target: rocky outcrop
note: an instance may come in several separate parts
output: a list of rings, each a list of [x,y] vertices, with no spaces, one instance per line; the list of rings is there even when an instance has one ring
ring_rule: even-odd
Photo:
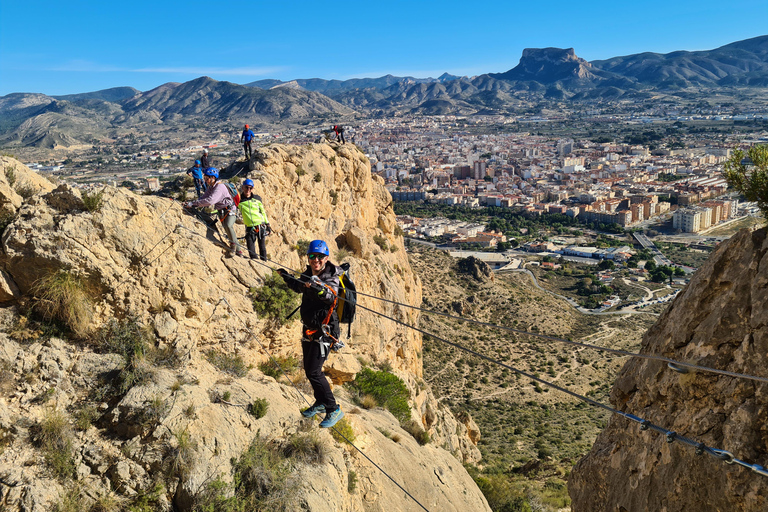
[[[176,447],[178,433],[184,431],[195,441],[195,467],[168,485],[164,507],[188,509],[194,497],[212,478],[230,478],[230,460],[242,453],[257,434],[282,442],[313,426],[296,413],[303,402],[288,382],[278,382],[253,368],[245,377],[231,378],[212,366],[202,355],[211,349],[240,357],[254,367],[269,359],[262,346],[277,356],[299,355],[297,320],[282,328],[254,313],[248,288],[261,286],[275,264],[226,256],[220,233],[208,228],[168,198],[137,195],[123,188],[104,188],[101,207],[89,211],[78,188],[49,185],[14,206],[14,217],[3,234],[0,264],[8,285],[27,302],[34,299],[41,278],[62,269],[80,277],[92,297],[86,331],[94,332],[112,319],[132,318],[152,329],[161,349],[173,350],[182,360],[178,370],[156,368],[153,379],[116,397],[99,399],[96,427],[74,433],[76,479],[91,491],[113,489],[126,497],[148,488]],[[438,403],[422,381],[421,338],[417,333],[360,308],[345,350],[330,360],[326,368],[358,439],[356,444],[429,507],[450,510],[488,510],[485,500],[461,464],[478,460],[476,427],[469,417],[458,421]],[[421,284],[410,268],[401,237],[397,236],[390,197],[355,145],[271,146],[258,151],[250,165],[257,192],[264,200],[274,232],[267,243],[270,259],[299,271],[305,259],[296,252],[302,241],[321,238],[329,243],[332,261],[349,260],[358,290],[408,304],[421,303]],[[0,368],[10,368],[10,378],[0,381],[10,392],[0,395],[0,436],[9,432],[12,439],[0,456],[0,502],[10,510],[44,510],[57,501],[66,489],[51,479],[34,445],[34,429],[51,410],[74,411],[85,397],[99,396],[102,379],[113,379],[124,363],[115,355],[94,353],[91,349],[31,332],[13,313],[16,302],[10,298],[4,312],[11,317],[1,335]],[[329,447],[327,465],[295,468],[306,476],[299,500],[307,510],[376,511],[386,508],[413,509],[413,505],[384,475],[322,431],[318,434]],[[362,364],[389,364],[411,389],[412,418],[431,434],[433,442],[421,447],[385,410],[357,410],[341,384],[354,379]],[[418,322],[417,312],[361,296],[359,304],[412,325]],[[244,406],[262,397],[270,403],[268,415],[257,420]],[[357,493],[347,492],[351,470],[358,476]],[[323,489],[313,484],[318,471],[323,474]],[[147,410],[153,410],[154,420],[147,422]],[[228,391],[230,400],[219,399]]]
[[[692,448],[678,443],[667,443],[664,437],[652,431],[641,431],[638,425],[614,415],[586,457],[579,461],[571,474],[569,488],[575,512],[599,510],[624,511],[664,510],[670,512],[696,510],[730,510],[755,511],[768,509],[768,479],[739,466],[731,466],[707,455],[697,456]],[[743,230],[719,247],[697,272],[691,282],[643,338],[642,351],[700,365],[764,377],[768,375],[768,241],[766,228],[753,232]],[[620,372],[610,395],[613,406],[710,446],[731,451],[735,457],[751,464],[768,465],[768,384],[702,372],[676,373],[660,362],[631,358]]]

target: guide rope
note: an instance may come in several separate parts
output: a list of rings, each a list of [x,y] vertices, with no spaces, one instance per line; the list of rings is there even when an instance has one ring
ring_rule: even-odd
[[[357,291],[357,295],[370,298],[419,311],[423,313],[439,316],[508,332],[521,335],[526,335],[546,340],[578,347],[597,350],[618,355],[658,361],[690,369],[760,382],[768,383],[768,378],[703,366],[681,361],[658,355],[639,353],[581,342],[495,324],[474,319],[428,309]],[[291,271],[295,271],[277,262],[267,259],[268,262]]]

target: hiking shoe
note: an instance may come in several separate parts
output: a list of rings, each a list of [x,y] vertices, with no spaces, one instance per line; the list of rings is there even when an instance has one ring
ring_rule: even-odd
[[[325,418],[320,424],[320,428],[328,428],[332,427],[340,420],[345,416],[343,412],[340,408],[328,413]]]
[[[315,404],[300,413],[305,417],[311,418],[320,413],[325,413],[325,406],[322,404]]]

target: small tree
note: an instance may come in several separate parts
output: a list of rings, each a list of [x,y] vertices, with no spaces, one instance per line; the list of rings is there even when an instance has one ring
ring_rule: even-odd
[[[725,164],[723,173],[729,185],[744,195],[747,200],[756,202],[764,218],[768,219],[768,145],[758,145],[750,147],[746,155],[749,160],[745,160],[745,153],[740,150],[735,150],[730,158]]]

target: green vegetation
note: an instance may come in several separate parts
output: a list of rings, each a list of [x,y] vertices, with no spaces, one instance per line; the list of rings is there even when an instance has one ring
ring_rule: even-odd
[[[373,370],[369,368],[363,368],[357,375],[355,380],[350,385],[359,397],[369,395],[375,399],[378,404],[391,412],[401,423],[410,420],[410,409],[408,401],[410,397],[408,390],[404,382],[397,376],[389,372]]]
[[[324,464],[328,456],[328,447],[324,441],[320,439],[316,431],[311,431],[306,433],[299,433],[290,436],[283,447],[282,451],[285,456],[304,463],[311,464]]]
[[[261,316],[265,316],[271,319],[279,325],[283,325],[287,321],[287,317],[296,307],[298,303],[298,294],[289,289],[282,277],[277,272],[273,272],[264,279],[264,284],[258,288],[251,288],[250,293],[252,300],[254,311]]]
[[[252,368],[252,365],[247,365],[240,355],[234,354],[229,354],[212,349],[205,353],[205,358],[214,366],[221,371],[237,377],[245,377]]]
[[[545,231],[554,234],[570,234],[574,228],[581,229],[585,227],[598,231],[621,234],[625,233],[623,227],[616,224],[608,224],[592,222],[584,223],[577,219],[564,214],[550,213],[539,215],[523,211],[518,208],[507,208],[497,207],[473,208],[451,205],[429,204],[417,202],[395,202],[393,206],[396,215],[410,215],[420,217],[443,217],[453,220],[458,220],[481,223],[485,223],[488,230],[494,230],[516,239],[516,243],[536,239],[540,233]]]
[[[355,471],[350,469],[348,472],[348,485],[347,487],[348,493],[353,494],[356,489],[358,479],[357,474]]]
[[[382,250],[386,251],[388,250],[388,246],[386,238],[382,236],[378,235],[374,235],[373,240]]]
[[[99,416],[98,409],[92,405],[87,405],[75,411],[74,418],[74,425],[76,430],[81,431],[87,431],[93,423]]]
[[[74,437],[69,422],[69,418],[63,413],[55,409],[47,411],[42,421],[39,425],[39,432],[38,443],[43,452],[46,463],[56,477],[62,480],[66,480],[72,477],[75,469],[74,454]]]
[[[13,187],[16,181],[16,174],[15,172],[12,168],[8,167],[5,170],[5,175],[8,182],[9,186]],[[1,155],[4,156],[6,155]]]
[[[282,376],[284,373],[289,375],[299,369],[300,365],[300,361],[290,354],[289,356],[279,356],[271,358],[269,360],[259,363],[258,367],[261,372],[266,375],[277,379]]]
[[[298,176],[300,177],[306,174],[306,172],[300,164],[299,166],[297,166],[295,171],[297,175]]]
[[[93,309],[93,292],[87,280],[67,270],[62,269],[50,273],[36,282],[32,291],[35,297],[34,310],[41,315],[44,321],[57,323],[65,329],[78,337],[85,336],[88,332]]]
[[[402,428],[412,435],[420,445],[424,445],[430,442],[431,439],[429,433],[423,429],[419,423],[413,420],[409,420],[402,424]]]
[[[25,200],[30,198],[38,191],[35,187],[30,184],[21,185],[16,188],[16,192]]]
[[[168,447],[164,461],[170,475],[185,480],[194,468],[197,462],[197,442],[191,438],[189,432],[185,429],[177,432],[173,432],[173,443]]]
[[[118,392],[125,393],[135,385],[142,385],[153,381],[155,377],[155,364],[173,368],[180,364],[179,355],[171,348],[159,351],[156,347],[156,340],[153,332],[149,327],[140,325],[135,318],[129,318],[118,321],[113,319],[99,330],[94,340],[95,344],[102,350],[121,355],[125,363],[118,380]]]
[[[95,212],[101,209],[103,205],[104,196],[105,190],[103,189],[97,192],[83,192],[82,196],[83,204],[86,210],[90,212]]]
[[[262,398],[258,398],[248,406],[247,411],[257,419],[259,419],[265,416],[269,408],[269,404],[267,400]]]
[[[744,195],[747,201],[756,202],[764,218],[768,220],[768,145],[757,145],[750,147],[746,155],[740,150],[734,150],[731,157],[725,164],[723,173],[729,185]]]
[[[319,183],[322,181],[322,177],[321,173],[317,172],[314,176],[314,182]]]
[[[336,423],[334,427],[329,430],[333,438],[339,443],[354,443],[356,436],[350,423],[348,422],[346,416]]]
[[[665,182],[670,182],[677,181],[686,177],[685,175],[679,175],[668,173],[660,173],[657,177],[656,181]]]
[[[210,482],[203,491],[197,496],[193,511],[198,512],[242,512],[254,510],[269,512],[284,511],[295,496],[294,490],[298,482],[289,481],[291,469],[290,461],[286,459],[277,445],[269,442],[257,435],[246,452],[233,462],[233,484],[229,485],[219,479]]]
[[[7,227],[14,221],[15,215],[11,211],[3,209],[4,210],[0,210],[0,236],[4,232]]]
[[[329,191],[329,195],[331,198],[331,204],[334,206],[338,204],[338,192],[335,190],[331,190]]]
[[[337,262],[342,262],[346,259],[350,257],[353,253],[345,248],[340,248],[342,249],[337,250],[334,255]]]
[[[303,258],[306,255],[310,242],[307,240],[302,239],[297,241],[296,245],[293,246],[293,249],[297,251],[298,255]]]

